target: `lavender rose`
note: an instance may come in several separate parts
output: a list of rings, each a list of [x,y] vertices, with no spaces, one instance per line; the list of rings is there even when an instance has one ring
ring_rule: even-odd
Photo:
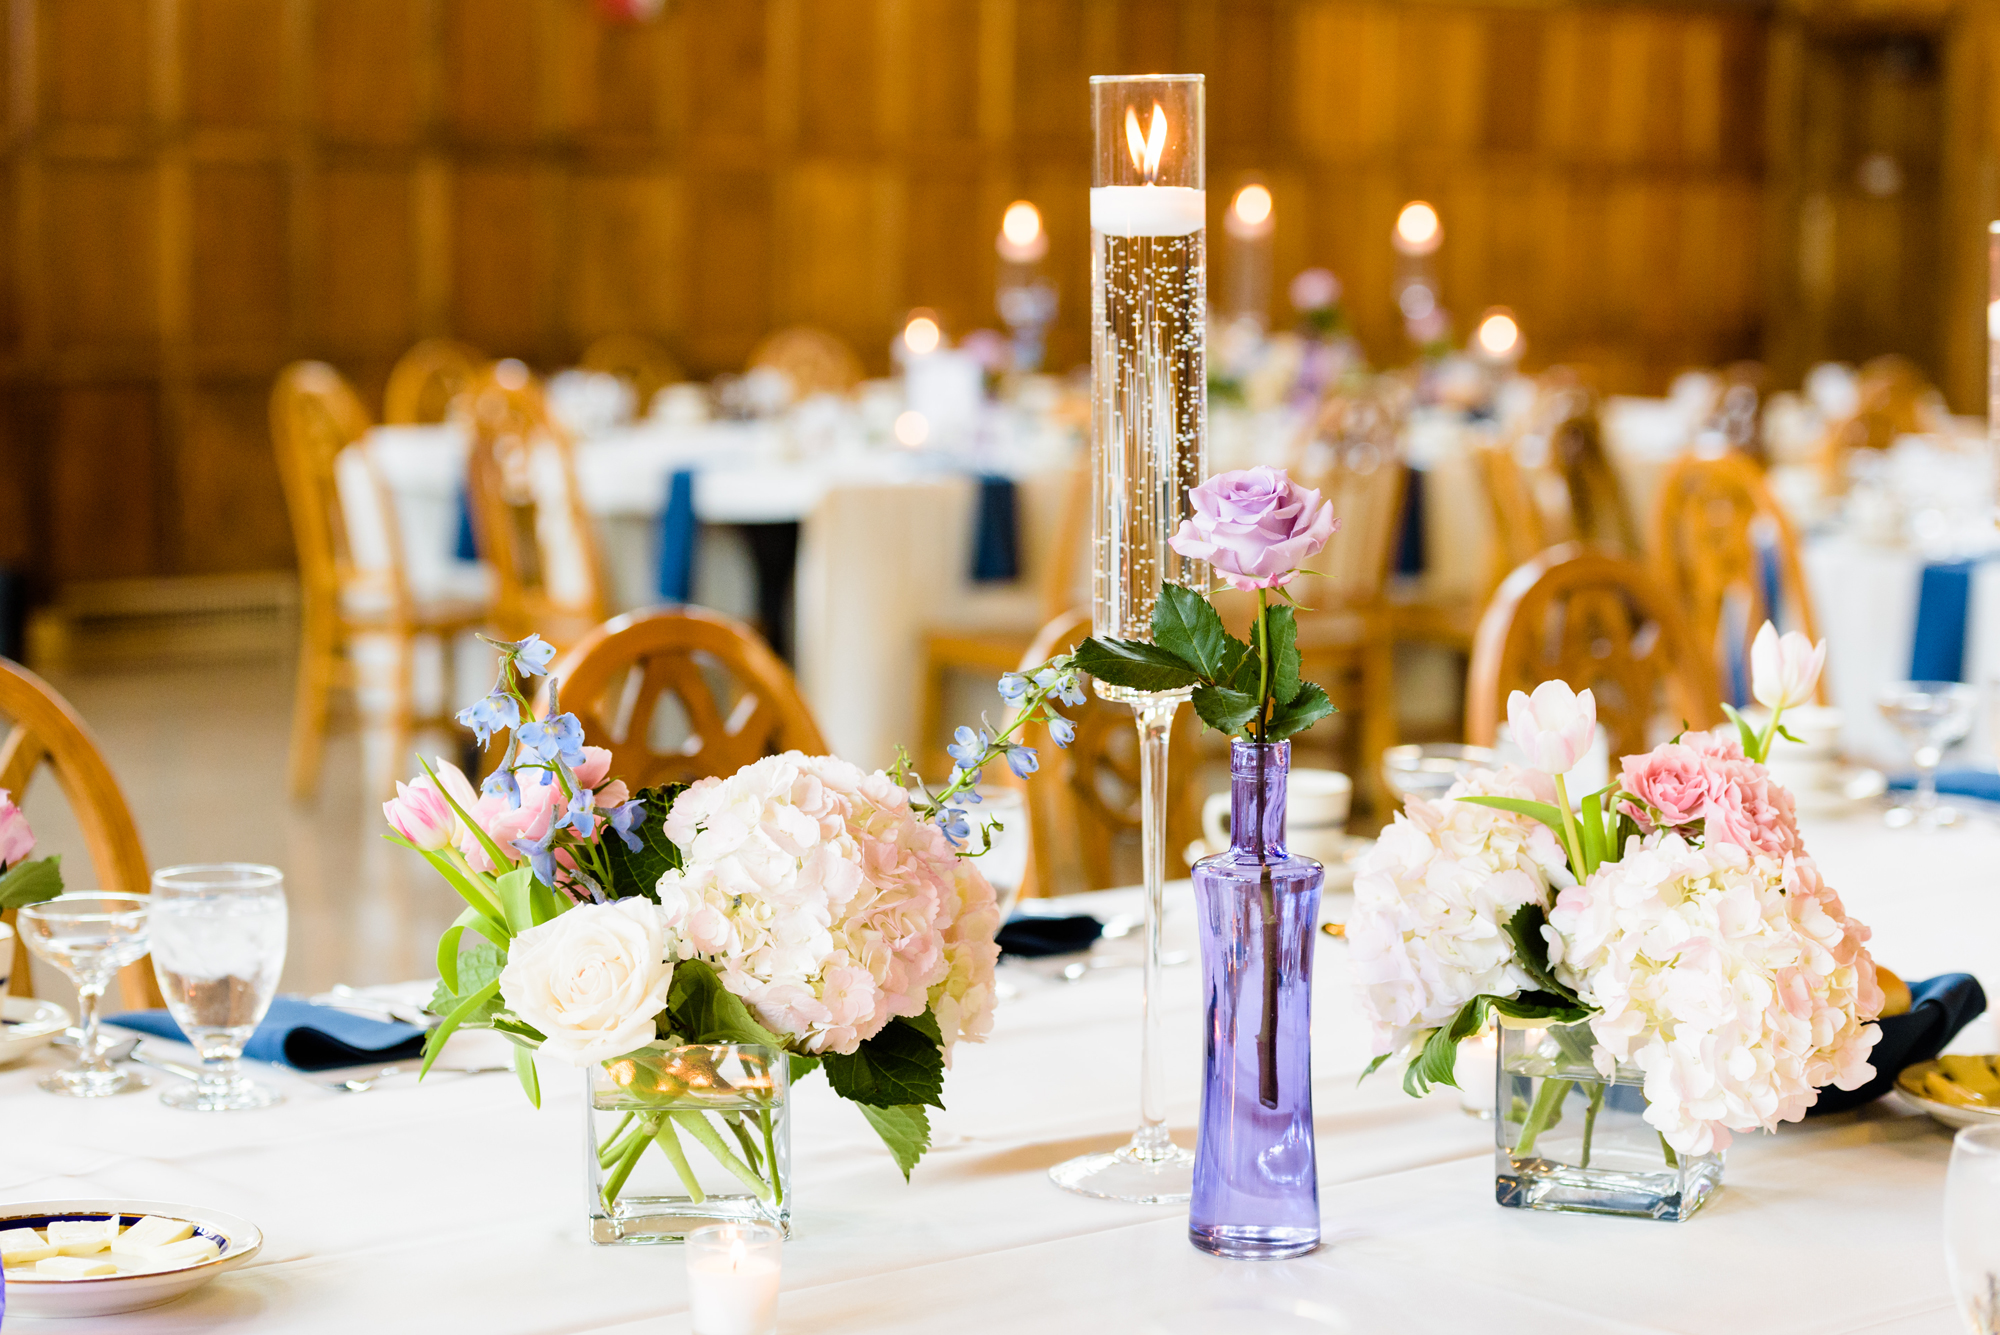
[[[1226,582],[1240,590],[1281,587],[1291,581],[1303,563],[1319,552],[1339,526],[1330,502],[1322,502],[1318,491],[1295,485],[1283,470],[1260,466],[1216,475],[1189,493],[1195,514],[1183,521],[1169,544],[1185,558],[1207,561]]]

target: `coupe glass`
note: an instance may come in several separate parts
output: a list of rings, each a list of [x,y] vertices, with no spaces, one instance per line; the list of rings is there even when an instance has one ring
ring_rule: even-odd
[[[83,1032],[77,1065],[42,1080],[41,1087],[55,1094],[77,1097],[104,1096],[146,1086],[145,1078],[116,1069],[105,1058],[98,1033],[100,999],[121,968],[141,960],[148,952],[148,897],[139,895],[81,892],[64,894],[19,911],[19,931],[32,953],[60,969],[76,986]]]
[[[975,789],[980,801],[967,809],[974,824],[982,829],[989,841],[985,853],[976,859],[979,870],[993,887],[1002,924],[1011,916],[1024,882],[1029,861],[1030,841],[1029,819],[1024,796],[1019,790],[993,785],[980,785]],[[975,834],[972,848],[979,848],[979,836]]]
[[[1945,1198],[1945,1238],[1946,1258],[1953,1292],[1964,1319],[1965,1329],[1980,1335],[2000,1335],[2000,1126],[1986,1125],[1965,1128],[1956,1134],[1947,1175]]]
[[[1939,803],[1935,775],[1945,753],[1969,735],[1978,703],[1976,689],[1963,683],[1913,681],[1890,684],[1879,693],[1876,704],[1885,718],[1911,741],[1918,783],[1909,803],[1892,806],[1884,817],[1891,826],[1902,827],[1917,823],[1932,826],[1954,825],[1960,818],[1958,810]]]
[[[1383,752],[1382,775],[1386,787],[1399,803],[1412,796],[1428,800],[1440,799],[1465,770],[1494,765],[1495,753],[1489,748],[1449,743],[1401,744]]]
[[[203,1061],[200,1081],[164,1090],[161,1100],[172,1107],[203,1111],[256,1109],[280,1101],[283,1095],[240,1074],[241,1052],[272,1002],[286,955],[287,915],[283,875],[276,867],[234,863],[167,867],[153,875],[153,965],[169,1011]]]

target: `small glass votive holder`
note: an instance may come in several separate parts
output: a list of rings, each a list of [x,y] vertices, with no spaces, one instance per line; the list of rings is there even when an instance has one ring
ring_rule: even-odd
[[[776,1313],[781,1273],[783,1232],[775,1226],[759,1223],[734,1223],[705,1226],[690,1232],[684,1245],[693,1335],[777,1335]]]

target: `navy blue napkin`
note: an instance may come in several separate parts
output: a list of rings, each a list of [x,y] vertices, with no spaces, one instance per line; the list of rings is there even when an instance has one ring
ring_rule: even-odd
[[[1878,1075],[1861,1088],[1846,1092],[1830,1086],[1822,1089],[1817,1103],[1807,1111],[1809,1115],[1847,1111],[1877,1099],[1891,1089],[1898,1074],[1907,1067],[1937,1057],[1959,1030],[1986,1009],[1986,997],[1974,976],[1958,972],[1909,983],[1913,1003],[1908,1013],[1878,1020],[1883,1035],[1869,1057]]]
[[[667,502],[661,513],[657,578],[659,596],[664,602],[683,603],[690,601],[696,547],[697,525],[693,499],[694,475],[690,470],[679,470],[672,474]]]
[[[1103,925],[1099,919],[1086,915],[1059,917],[1027,916],[1015,917],[1002,926],[996,937],[1003,954],[1023,958],[1033,958],[1075,953],[1086,951],[1102,935]]]
[[[1017,487],[1012,478],[996,474],[979,475],[972,579],[976,582],[1012,581],[1019,576]]]
[[[1938,791],[1943,794],[2000,803],[2000,772],[1966,768],[1937,771],[1936,782]],[[1891,781],[1891,788],[1902,790],[1915,788],[1915,778],[1910,775],[1900,775]]]
[[[1922,573],[1911,655],[1910,681],[1962,681],[1968,606],[1974,561],[1958,561],[1927,564]]]
[[[1425,469],[1410,467],[1405,470],[1405,485],[1396,550],[1394,572],[1400,576],[1415,576],[1423,574],[1426,568],[1426,546]]]
[[[305,1072],[413,1058],[422,1054],[424,1031],[409,1024],[379,1020],[313,1004],[298,996],[281,994],[274,999],[269,1012],[244,1048],[245,1058],[288,1065]],[[158,1037],[184,1042],[183,1033],[166,1010],[145,1010],[106,1017],[110,1023]]]
[[[476,563],[479,559],[474,523],[471,513],[468,492],[464,486],[459,486],[456,497],[457,517],[457,531],[454,551],[457,561],[465,563]]]

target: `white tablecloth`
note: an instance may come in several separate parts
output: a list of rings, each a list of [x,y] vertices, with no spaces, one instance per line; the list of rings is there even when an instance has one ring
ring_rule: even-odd
[[[795,1238],[787,1245],[780,1329],[790,1335],[968,1332],[1145,1332],[1167,1317],[1196,1323],[1171,1329],[1327,1329],[1419,1335],[1598,1333],[1605,1335],[1948,1335],[1959,1328],[1947,1294],[1939,1218],[1949,1133],[1888,1103],[1735,1142],[1720,1195],[1682,1226],[1504,1210],[1493,1203],[1490,1126],[1460,1114],[1453,1090],[1412,1102],[1387,1075],[1355,1084],[1366,1054],[1341,943],[1320,937],[1315,985],[1315,1087],[1325,1246],[1290,1263],[1229,1263],[1194,1251],[1178,1210],[1114,1205],[1061,1193],[1044,1172],[1064,1156],[1121,1142],[1135,1117],[1137,974],[1106,969],[1072,985],[1025,976],[986,1046],[960,1048],[939,1126],[970,1143],[929,1156],[906,1186],[860,1117],[814,1077],[797,1091]],[[272,1335],[476,1330],[488,1335],[688,1331],[679,1251],[593,1247],[583,1241],[578,1081],[545,1064],[545,1108],[532,1111],[508,1075],[456,1076],[338,1096],[280,1072],[288,1102],[263,1113],[207,1117],[169,1111],[149,1094],[78,1104],[32,1088],[44,1062],[0,1074],[0,1202],[90,1195],[183,1201],[243,1214],[267,1232],[263,1255],[193,1297],[153,1311],[64,1325],[74,1335],[236,1331]],[[2000,986],[2000,834],[1986,827],[1919,835],[1859,819],[1809,824],[1807,838],[1852,909],[1874,925],[1880,958],[1910,978],[1965,968]],[[1169,969],[1164,997],[1171,1121],[1191,1143],[1199,1049],[1196,971]],[[1275,1310],[1229,1324],[1221,1311],[1264,1304],[1332,1314],[1345,1325],[1286,1325]],[[1173,889],[1168,939],[1184,944],[1191,930],[1185,888]],[[1961,1036],[1961,1049],[1995,1051],[1992,1028],[1982,1019]]]

